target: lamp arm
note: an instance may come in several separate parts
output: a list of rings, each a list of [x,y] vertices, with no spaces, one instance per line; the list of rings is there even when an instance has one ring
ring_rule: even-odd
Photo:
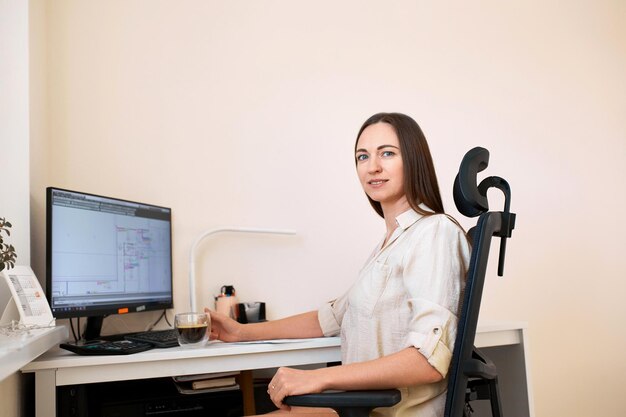
[[[195,295],[196,291],[195,262],[197,249],[200,243],[206,238],[215,234],[228,232],[239,233],[262,234],[270,234],[295,235],[297,231],[289,229],[275,229],[253,228],[231,227],[226,227],[222,228],[219,228],[207,230],[198,237],[191,246],[189,270],[189,291],[191,311],[196,312],[196,304]]]

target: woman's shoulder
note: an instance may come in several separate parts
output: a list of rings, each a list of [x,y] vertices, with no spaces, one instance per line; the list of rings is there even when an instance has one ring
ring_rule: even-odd
[[[453,253],[462,254],[463,258],[468,258],[471,248],[465,232],[461,226],[451,217],[445,214],[434,214],[424,216],[417,221],[409,232],[406,242],[411,249],[405,253],[405,262],[421,255],[428,256],[434,252],[442,251],[448,254]]]
[[[461,237],[465,238],[466,232],[454,218],[444,213],[437,213],[424,216],[416,222],[413,234],[417,235],[430,234],[434,234],[443,237],[457,238]]]
[[[451,216],[447,214],[443,213],[435,213],[433,214],[425,215],[416,223],[421,223],[421,226],[425,228],[430,227],[434,227],[448,229],[454,231],[462,231],[462,229],[458,222]]]

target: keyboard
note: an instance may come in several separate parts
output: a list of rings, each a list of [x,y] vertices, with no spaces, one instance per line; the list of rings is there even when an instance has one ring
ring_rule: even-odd
[[[125,336],[126,340],[149,343],[158,348],[167,348],[179,346],[178,339],[178,335],[176,329],[168,329],[164,330],[159,330],[129,334]]]
[[[120,355],[131,354],[145,351],[155,348],[152,344],[144,342],[139,342],[127,340],[112,341],[100,340],[94,340],[90,341],[74,343],[64,343],[60,344],[60,347],[80,355]]]

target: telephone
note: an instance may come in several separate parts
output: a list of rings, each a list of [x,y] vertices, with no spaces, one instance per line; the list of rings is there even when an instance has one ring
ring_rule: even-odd
[[[6,270],[0,272],[0,310],[4,310],[0,318],[0,325],[10,324],[12,320],[19,320],[20,324],[46,326],[54,325],[54,319],[50,307],[40,284],[32,270],[29,266],[17,266],[12,269]]]

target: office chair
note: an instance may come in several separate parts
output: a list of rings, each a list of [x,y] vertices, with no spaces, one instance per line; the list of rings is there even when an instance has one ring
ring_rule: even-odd
[[[501,238],[498,269],[499,277],[503,274],[506,239],[510,238],[515,222],[515,214],[510,212],[511,191],[508,183],[500,177],[489,177],[477,184],[477,174],[487,168],[490,154],[485,148],[476,147],[467,152],[462,161],[454,183],[453,194],[455,203],[459,212],[468,217],[478,217],[477,224],[468,231],[468,236],[473,245],[466,281],[462,306],[460,311],[454,350],[448,374],[447,396],[444,417],[468,417],[472,412],[470,401],[489,399],[493,417],[501,417],[502,413],[498,387],[497,371],[495,365],[484,354],[474,347],[474,342],[491,241],[493,236]],[[401,394],[397,389],[369,391],[352,391],[312,394],[286,397],[284,403],[291,406],[324,407],[333,408],[342,417],[367,417],[373,408],[393,406],[401,400]],[[490,211],[486,191],[491,188],[496,188],[502,191],[505,197],[503,212]]]

